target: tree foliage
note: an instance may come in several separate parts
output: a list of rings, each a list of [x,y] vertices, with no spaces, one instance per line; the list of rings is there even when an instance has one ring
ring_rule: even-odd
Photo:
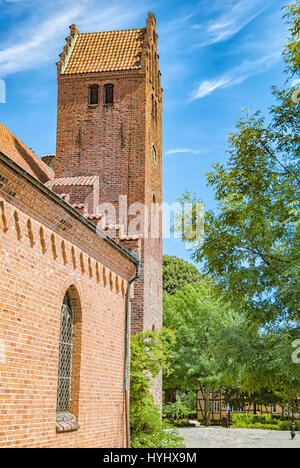
[[[294,3],[290,4],[285,7],[285,12],[284,17],[286,20],[289,27],[290,34],[287,41],[283,54],[286,65],[286,72],[293,74],[299,73],[300,65],[300,49],[299,45],[300,37],[300,4],[298,0]]]
[[[202,276],[197,267],[194,265],[180,258],[173,256],[163,255],[163,290],[170,294],[175,294],[179,290],[183,288],[187,283],[192,285],[201,280]]]
[[[176,448],[182,446],[182,441],[178,436],[172,432],[166,432],[161,420],[160,410],[155,404],[150,390],[151,384],[151,379],[157,377],[163,368],[168,374],[168,360],[170,349],[174,343],[174,333],[165,328],[159,331],[147,331],[143,333],[137,333],[131,340],[131,362],[130,385],[130,423],[132,442],[132,447],[137,448],[147,447],[168,448]]]
[[[293,342],[300,337],[300,160],[300,122],[299,115],[300,105],[295,98],[295,89],[273,87],[274,104],[266,118],[259,112],[237,118],[236,131],[229,136],[228,160],[226,164],[214,164],[214,170],[207,175],[208,184],[213,188],[218,210],[206,212],[204,240],[195,247],[193,259],[204,264],[203,272],[207,274],[231,297],[234,304],[239,304],[247,313],[247,320],[226,329],[220,328],[218,334],[219,344],[215,348],[214,360],[218,362],[227,384],[235,385],[251,394],[264,391],[273,392],[289,402],[300,392],[300,366],[292,360]],[[289,27],[290,34],[283,52],[286,72],[289,80],[300,71],[299,28],[299,1],[285,7],[285,18]],[[186,192],[179,201],[183,204],[196,201],[197,197]],[[190,221],[195,225],[195,218]]]
[[[213,387],[221,385],[222,375],[220,371],[219,361],[215,359],[216,346],[218,346],[218,336],[220,331],[235,325],[240,319],[237,313],[233,311],[231,305],[209,279],[203,279],[193,286],[187,285],[173,295],[164,294],[164,325],[174,329],[176,334],[176,343],[172,350],[171,359],[172,373],[164,377],[164,389],[173,388],[183,390],[196,390],[200,384],[208,384]]]
[[[230,387],[226,387],[223,390],[223,396],[225,404],[230,404],[231,408],[242,408],[249,404],[249,406],[253,405],[254,410],[256,413],[255,409],[256,405],[260,405],[271,406],[283,403],[283,399],[280,395],[276,395],[274,392],[263,389],[258,392],[251,394],[244,392],[241,388],[232,386]]]
[[[283,90],[273,87],[273,93],[276,102],[270,110],[270,122],[258,112],[238,118],[235,132],[229,136],[229,158],[226,165],[218,163],[214,165],[214,172],[207,174],[208,184],[213,188],[219,210],[206,213],[204,242],[195,249],[193,257],[197,262],[204,261],[205,267],[204,271],[238,300],[246,301],[252,310],[252,316],[263,323],[280,319],[298,320],[300,308],[300,224],[299,220],[300,202],[300,162],[299,158],[300,138],[299,134],[300,126],[299,114],[300,104],[296,104],[292,98],[294,90],[290,88]],[[293,32],[283,54],[289,71],[291,66],[294,72],[299,72],[299,65],[297,55],[300,47],[293,47],[296,32]],[[295,15],[296,7],[290,6],[288,10],[288,19],[292,31],[297,30],[299,22]],[[181,200],[182,203],[190,202],[193,197],[187,192]]]
[[[215,356],[224,374],[224,381],[227,388],[238,388],[238,392],[245,392],[252,401],[262,395],[272,394],[280,401],[290,402],[300,394],[300,366],[291,360],[291,343],[297,335],[297,329],[291,327],[270,329],[266,328],[262,329],[254,323],[245,321],[225,330],[220,330],[218,337],[219,342],[215,350]]]
[[[164,366],[166,374],[168,370],[167,362],[171,346],[174,344],[174,333],[165,328],[160,331],[147,331],[143,333],[138,333],[131,339],[131,358],[130,381],[130,411],[131,431],[133,436],[142,433],[152,433],[160,423],[160,414],[159,410],[154,403],[153,397],[150,391],[151,379],[157,377]]]

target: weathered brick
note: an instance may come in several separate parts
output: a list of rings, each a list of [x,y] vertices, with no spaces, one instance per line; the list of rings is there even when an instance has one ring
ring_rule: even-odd
[[[0,447],[121,447],[125,445],[124,412],[125,292],[128,280],[135,275],[135,266],[132,261],[103,239],[99,239],[94,231],[30,183],[1,163],[1,173],[6,179],[0,190],[0,200],[2,216],[0,222]],[[71,404],[72,411],[77,417],[81,427],[78,431],[62,434],[56,433],[56,405],[58,362],[58,349],[62,301],[65,293],[71,287],[80,300],[74,310],[78,317],[74,331],[75,338],[73,342],[73,356],[77,371],[73,372],[72,383],[74,400]],[[112,279],[112,286],[104,282],[103,268]],[[76,269],[71,258],[72,247],[77,261]],[[80,349],[80,366],[76,361]],[[13,187],[14,197],[9,195]],[[40,234],[42,227],[43,241]]]
[[[114,204],[118,214],[119,195],[128,195],[128,206],[136,202],[145,204],[150,214],[153,200],[161,206],[162,200],[162,93],[157,51],[156,21],[151,12],[148,17],[145,37],[141,57],[141,68],[131,70],[62,74],[58,74],[58,106],[57,147],[55,165],[57,178],[63,178],[83,176],[99,176],[99,203],[108,202]],[[132,333],[161,328],[162,322],[162,222],[160,213],[159,220],[159,238],[145,238],[140,240],[140,245],[132,247],[139,252],[143,266],[140,279],[135,283],[135,295],[132,308]],[[72,187],[69,191],[72,203],[80,204],[87,200],[87,192],[81,187]],[[99,105],[92,107],[88,105],[89,85],[99,85]],[[103,100],[104,84],[114,84],[114,105],[105,105]],[[161,383],[155,382],[154,391],[158,404],[161,400]],[[65,187],[54,188],[59,193],[65,192]],[[154,146],[157,160],[153,161],[152,151]],[[133,219],[129,216],[128,223]],[[121,242],[125,245],[126,240]]]
[[[117,207],[120,193],[128,196],[128,203],[144,203],[149,210],[153,199],[160,204],[162,200],[162,93],[158,68],[157,41],[154,16],[149,13],[141,57],[141,66],[133,70],[67,75],[58,73],[58,103],[57,154],[47,158],[55,170],[55,178],[97,176],[97,180],[84,179],[77,185],[50,185],[65,202],[75,205],[78,213],[52,195],[50,191],[3,158],[0,164],[0,447],[122,447],[126,445],[124,383],[125,334],[125,294],[128,281],[136,274],[136,261],[116,244],[98,236],[90,222],[97,224],[99,219],[93,212],[96,202],[111,202]],[[162,228],[160,217],[159,237],[138,239],[116,233],[115,238],[120,245],[138,252],[144,267],[132,293],[132,333],[161,327],[162,315]],[[63,297],[70,290],[75,317],[73,344],[73,363],[71,409],[81,427],[73,432],[56,433],[56,409],[60,320]],[[44,183],[53,177],[25,146],[12,136],[13,149],[8,156]],[[104,106],[102,100],[97,107],[88,107],[88,86],[97,83],[101,91],[106,83],[114,84],[115,98],[113,106]],[[152,384],[158,403],[161,398],[161,378]],[[156,162],[152,158],[152,146],[156,148]],[[77,28],[73,26],[70,33],[76,35]]]

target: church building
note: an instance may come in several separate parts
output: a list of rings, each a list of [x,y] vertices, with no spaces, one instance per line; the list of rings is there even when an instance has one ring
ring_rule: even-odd
[[[157,50],[156,19],[150,12],[144,29],[82,33],[73,24],[57,65],[58,94],[56,154],[45,155],[40,159],[19,139],[0,123],[0,447],[127,447],[129,443],[128,422],[128,388],[129,334],[162,328],[162,226],[161,217],[162,189],[162,93]],[[161,402],[161,378],[153,381],[153,392],[157,404]]]

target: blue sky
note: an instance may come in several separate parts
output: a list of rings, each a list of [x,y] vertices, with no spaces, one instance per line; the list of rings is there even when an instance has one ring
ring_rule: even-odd
[[[68,26],[74,22],[82,32],[144,27],[148,11],[152,11],[156,15],[159,40],[160,65],[164,95],[163,132],[163,193],[165,202],[173,203],[187,189],[198,194],[205,203],[206,209],[214,208],[213,192],[206,185],[205,173],[210,170],[214,162],[226,162],[228,133],[234,131],[235,119],[241,114],[241,107],[265,111],[272,103],[270,88],[274,84],[283,85],[285,80],[281,55],[282,48],[287,32],[282,20],[282,7],[286,2],[279,0],[206,0],[164,1],[76,0],[0,0],[0,76],[6,83],[6,104],[0,104],[0,121],[12,131],[39,155],[55,152],[56,114],[56,62],[69,32]],[[170,239],[164,241],[164,252],[171,255],[177,255],[188,260],[190,254],[179,240]]]

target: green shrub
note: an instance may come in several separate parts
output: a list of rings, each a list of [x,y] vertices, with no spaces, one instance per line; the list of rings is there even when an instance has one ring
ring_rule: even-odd
[[[142,400],[141,404],[136,403],[131,400],[130,417],[131,432],[133,435],[143,433],[150,434],[156,431],[161,424],[161,416],[159,410],[155,404],[152,395],[148,391],[144,396]]]
[[[264,429],[268,429],[279,430],[278,420],[274,418],[269,414],[263,415],[247,414],[239,413],[237,414],[231,414],[233,425],[233,427],[253,428]]]
[[[162,427],[154,432],[145,434],[145,433],[136,434],[132,439],[131,444],[132,448],[185,448],[183,440],[175,429],[170,430]]]
[[[264,414],[266,415],[253,415],[253,419],[252,421],[253,423],[266,424],[266,425],[271,424],[275,424],[275,425],[279,422],[269,414]]]
[[[196,418],[196,412],[197,414],[196,407],[196,392],[194,391],[186,391],[188,392],[184,392],[179,395],[182,402],[189,410],[191,415],[195,415]]]
[[[291,421],[279,421],[279,429],[283,431],[290,431],[291,429]],[[296,431],[300,431],[300,420],[296,420],[294,421],[295,425],[295,429]]]
[[[162,422],[160,412],[154,402],[153,396],[150,391],[151,383],[150,379],[158,376],[163,367],[167,369],[168,352],[174,341],[174,334],[165,328],[160,331],[137,333],[131,340],[131,363],[130,386],[130,412],[131,446],[135,448],[180,448],[184,446],[183,441],[178,435],[178,433],[166,428]]]
[[[251,428],[267,430],[279,430],[279,426],[275,424],[270,424],[254,423],[251,427]]]
[[[233,427],[246,427],[249,425],[253,424],[253,419],[254,415],[246,413],[235,413],[237,414],[231,413],[232,423],[233,421]]]
[[[269,414],[262,415],[246,414],[240,413],[238,414],[231,414],[232,419],[233,423],[233,427],[250,428],[264,429],[275,430],[282,430],[291,431],[291,421],[283,421],[273,417]],[[296,431],[300,431],[300,420],[295,420],[295,427]]]
[[[174,403],[168,403],[163,405],[163,417],[168,419],[168,420],[172,422],[177,423],[179,419],[183,419],[184,418],[190,414],[190,410],[182,401],[180,397],[177,397],[177,401]]]

